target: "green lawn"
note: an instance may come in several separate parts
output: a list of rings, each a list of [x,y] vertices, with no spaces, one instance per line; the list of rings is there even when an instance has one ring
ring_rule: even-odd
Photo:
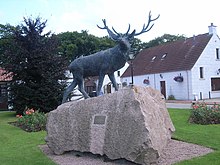
[[[47,133],[44,131],[33,133],[28,133],[18,128],[8,124],[8,122],[16,120],[15,113],[11,112],[0,112],[0,164],[3,165],[50,165],[56,165],[51,160],[44,155],[38,147],[41,144],[45,144],[44,139]],[[170,115],[176,129],[176,133],[172,137],[179,140],[195,143],[215,149],[215,152],[209,154],[202,157],[196,158],[176,164],[181,165],[220,165],[220,125],[203,125],[189,124],[187,121],[190,113],[189,110],[169,109]]]
[[[173,138],[184,141],[209,147],[215,150],[215,152],[209,154],[202,157],[196,158],[186,161],[181,162],[176,164],[181,165],[219,165],[220,163],[220,125],[204,125],[190,124],[188,123],[188,119],[191,111],[187,110],[173,109],[169,109],[169,112],[174,125],[176,129],[175,134],[174,132]]]
[[[43,144],[45,144],[44,137],[46,136],[46,132],[44,131],[33,133],[29,133],[22,130],[18,128],[8,124],[8,122],[16,120],[15,115],[15,113],[11,112],[0,112],[0,164],[3,165],[56,165],[51,160],[44,155],[38,147],[38,145]]]

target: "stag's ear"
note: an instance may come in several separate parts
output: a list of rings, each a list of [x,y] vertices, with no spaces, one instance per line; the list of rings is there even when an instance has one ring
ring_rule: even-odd
[[[118,41],[119,39],[119,37],[115,35],[115,34],[110,31],[108,31],[109,35],[110,38],[114,41]]]
[[[128,36],[129,41],[132,41],[134,38],[136,30],[132,30],[134,31],[130,34]]]

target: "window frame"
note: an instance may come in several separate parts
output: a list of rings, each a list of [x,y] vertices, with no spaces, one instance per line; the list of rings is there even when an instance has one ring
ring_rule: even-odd
[[[219,48],[216,48],[216,60],[220,60]]]
[[[121,72],[118,70],[117,72],[117,76],[120,77],[121,76]]]
[[[212,77],[211,80],[211,91],[220,91],[220,77]]]
[[[204,67],[199,67],[199,77],[200,79],[204,79]]]

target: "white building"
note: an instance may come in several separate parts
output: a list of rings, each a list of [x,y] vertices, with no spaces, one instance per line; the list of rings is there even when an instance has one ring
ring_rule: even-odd
[[[172,96],[179,100],[188,100],[212,98],[220,97],[220,40],[216,31],[216,27],[212,23],[209,27],[209,33],[197,35],[187,39],[171,42],[154,47],[143,50],[136,57],[133,62],[134,84],[142,86],[150,86],[160,91],[165,97],[167,99]],[[122,83],[126,81],[128,85],[131,81],[131,72],[129,66],[124,73],[121,78]]]
[[[88,82],[86,79],[85,82],[85,88],[87,92],[87,93],[91,93],[92,91],[95,92],[96,90],[96,88],[98,84],[98,76],[94,77],[91,77]],[[111,93],[115,92],[115,90],[108,76],[106,74],[103,81],[103,87],[102,85],[101,91],[104,93]],[[128,68],[129,64],[127,63],[125,63],[125,66],[117,71],[116,70],[114,74],[115,76],[116,82],[118,85],[120,89],[122,86],[121,80],[121,76],[125,71]]]
[[[105,93],[111,93],[115,92],[115,90],[112,83],[111,82],[108,76],[106,74],[103,82],[102,92],[103,91]],[[118,85],[120,89],[122,86],[121,80],[121,76],[125,71],[128,67],[130,65],[127,63],[125,63],[125,66],[114,73],[116,81],[116,82]]]

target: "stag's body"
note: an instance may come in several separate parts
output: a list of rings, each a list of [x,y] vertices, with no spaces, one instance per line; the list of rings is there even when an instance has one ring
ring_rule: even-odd
[[[69,69],[70,71],[73,75],[73,81],[69,87],[65,90],[63,98],[62,103],[66,102],[68,96],[74,88],[78,85],[78,87],[79,91],[83,94],[84,98],[88,98],[89,97],[87,93],[85,92],[84,87],[84,83],[83,79],[87,77],[94,76],[99,76],[99,80],[97,90],[97,96],[100,95],[101,88],[103,83],[104,77],[107,73],[116,91],[119,89],[115,80],[114,72],[122,68],[125,64],[128,59],[129,61],[129,53],[131,46],[132,41],[133,43],[134,36],[139,35],[148,31],[154,26],[152,24],[150,28],[148,28],[151,21],[152,21],[156,20],[159,16],[155,19],[151,19],[151,15],[149,13],[149,18],[147,26],[144,25],[142,31],[138,33],[135,33],[135,29],[131,34],[129,34],[130,28],[130,24],[126,33],[124,34],[120,34],[116,32],[114,28],[113,29],[112,27],[113,31],[110,30],[106,24],[106,20],[103,20],[104,26],[105,27],[101,27],[97,26],[101,29],[106,29],[109,35],[113,40],[118,42],[118,43],[115,47],[102,51],[96,53],[88,56],[83,56],[76,59],[69,65]]]
[[[118,87],[115,79],[114,72],[122,68],[125,64],[127,60],[127,55],[130,49],[130,44],[125,41],[120,43],[114,47],[103,51],[98,52],[94,54],[87,56],[80,57],[76,59],[69,65],[69,69],[72,74],[73,74],[73,79],[74,79],[71,85],[69,86],[64,94],[63,99],[63,104],[65,102],[69,94],[76,86],[77,84],[79,87],[79,91],[83,94],[84,98],[88,98],[89,97],[87,93],[85,92],[83,84],[84,84],[83,79],[84,78],[92,76],[99,76],[99,79],[97,91],[97,95],[100,95],[101,89],[105,75],[108,75],[116,91],[118,90]]]
[[[80,57],[76,59],[69,65],[69,69],[74,75],[79,74],[75,72],[78,71],[76,72],[81,71],[79,72],[83,73],[83,77],[95,76],[99,76],[102,74],[111,74],[113,73],[124,66],[126,62],[126,59],[125,54],[127,54],[130,49],[130,48],[125,49],[127,50],[122,50],[120,47],[120,45],[116,45],[115,47],[102,51],[96,53],[91,55],[87,56]]]

